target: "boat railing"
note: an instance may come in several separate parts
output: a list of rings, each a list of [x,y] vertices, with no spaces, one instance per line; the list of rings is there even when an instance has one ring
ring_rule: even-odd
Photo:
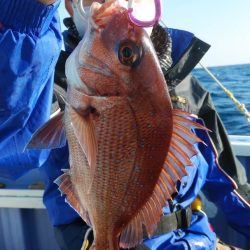
[[[21,189],[12,189],[6,188],[8,189],[0,189],[0,207],[3,208],[22,208],[37,209],[41,209],[45,208],[44,204],[43,203],[43,196],[44,190],[40,189],[41,190]]]
[[[236,156],[244,156],[249,157],[250,155],[250,136],[231,135],[230,135],[229,138],[234,152]]]
[[[42,209],[46,207],[43,204],[43,196],[44,190],[41,189],[39,190],[24,188],[24,185],[20,185],[20,183],[29,182],[26,186],[27,186],[33,181],[31,177],[35,176],[31,173],[29,177],[23,177],[16,181],[17,182],[12,181],[7,182],[6,188],[0,189],[0,207],[5,208],[21,208]],[[249,165],[244,167],[249,168],[250,156],[250,136],[245,136],[231,135],[229,136],[232,148],[236,156],[244,160]],[[34,170],[35,175],[37,180],[39,174]],[[6,182],[1,177],[0,182]],[[249,176],[250,169],[246,169]]]

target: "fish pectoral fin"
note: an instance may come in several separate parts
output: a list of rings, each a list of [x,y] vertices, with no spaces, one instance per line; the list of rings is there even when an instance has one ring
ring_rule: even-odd
[[[176,185],[177,181],[180,180],[184,176],[188,174],[185,168],[188,165],[192,165],[190,158],[199,152],[197,152],[193,145],[198,142],[202,142],[202,140],[195,135],[190,129],[197,129],[208,130],[203,126],[196,122],[192,121],[190,114],[177,110],[173,110],[173,133],[168,153],[158,180],[152,194],[142,208],[138,211],[137,215],[133,218],[122,232],[120,239],[120,247],[125,248],[131,248],[142,242],[143,236],[143,223],[150,238],[157,228],[157,225],[162,215],[162,208],[168,203],[166,202],[172,199],[172,195],[177,192]]]
[[[62,195],[65,194],[66,196],[65,200],[81,217],[90,227],[91,225],[91,224],[89,216],[87,210],[83,207],[79,201],[79,198],[77,194],[74,190],[74,187],[71,180],[70,174],[70,170],[68,169],[63,171],[65,172],[55,180],[54,183],[57,184]]]
[[[91,180],[95,179],[94,178],[95,173],[96,169],[97,153],[98,146],[97,145],[97,138],[95,129],[94,114],[90,112],[83,115],[79,113],[75,108],[69,107],[69,110],[71,118],[73,129],[75,134],[84,153],[86,157],[90,167]]]
[[[64,128],[63,119],[64,112],[60,112],[53,117],[40,128],[37,130],[25,148],[32,149],[60,148],[66,145],[66,136]]]

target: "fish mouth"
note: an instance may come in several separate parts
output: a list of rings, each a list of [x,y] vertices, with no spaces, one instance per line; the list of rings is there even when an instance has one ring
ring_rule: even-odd
[[[91,9],[91,23],[94,28],[98,30],[105,27],[105,26],[115,13],[119,13],[117,12],[121,11],[121,6],[118,0],[110,0],[108,1],[104,1],[104,3],[102,4],[95,2],[92,4]]]

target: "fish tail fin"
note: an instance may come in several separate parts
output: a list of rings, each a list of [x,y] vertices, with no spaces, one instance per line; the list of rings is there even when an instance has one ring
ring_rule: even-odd
[[[118,239],[118,238],[111,233],[106,232],[108,233],[104,234],[94,234],[94,240],[90,248],[90,250],[119,250]],[[82,249],[84,249],[83,247]]]

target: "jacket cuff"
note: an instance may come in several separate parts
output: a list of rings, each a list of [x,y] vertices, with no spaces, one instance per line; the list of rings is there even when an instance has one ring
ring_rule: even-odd
[[[37,35],[43,31],[48,28],[55,13],[61,1],[57,1],[53,4],[49,5],[45,5],[41,3],[37,0],[0,0],[0,7],[1,13],[0,18],[1,26],[4,28],[9,28],[15,31],[23,33],[29,33],[31,32]]]

